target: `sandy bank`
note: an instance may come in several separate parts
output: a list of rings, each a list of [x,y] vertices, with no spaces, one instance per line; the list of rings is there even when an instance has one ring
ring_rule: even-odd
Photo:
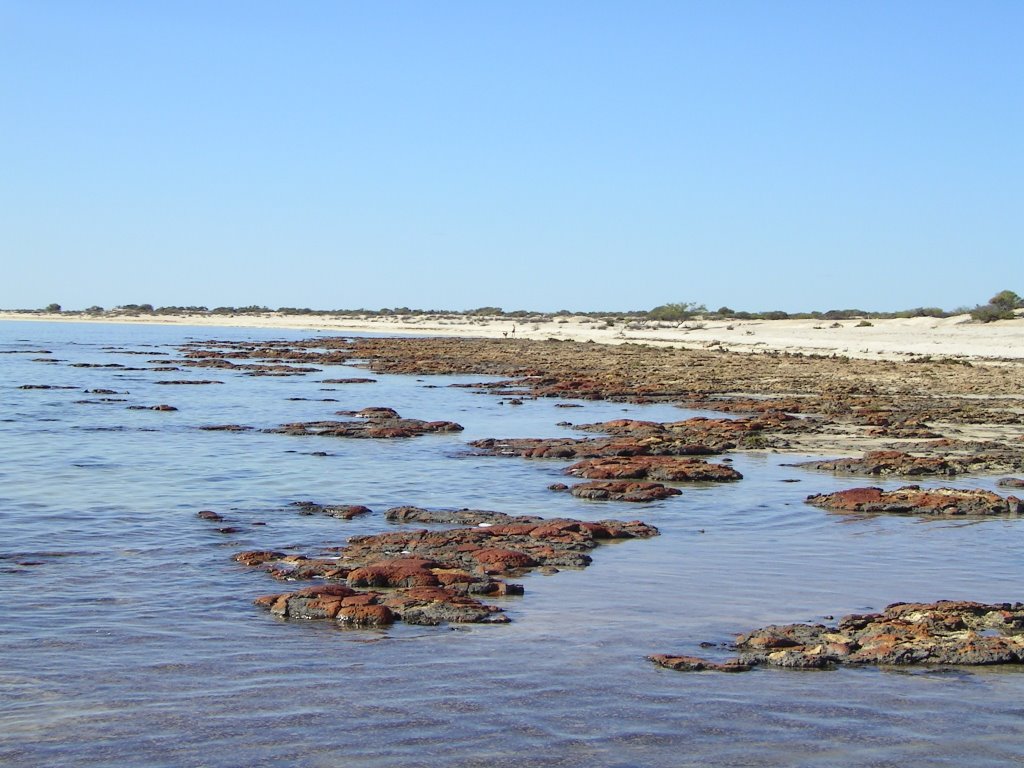
[[[867,359],[905,359],[918,356],[1024,360],[1024,317],[985,324],[971,322],[969,316],[872,320],[861,327],[856,319],[834,322],[827,320],[698,320],[676,323],[606,321],[577,316],[548,318],[514,319],[442,315],[352,316],[259,314],[231,315],[87,316],[71,314],[0,312],[0,320],[166,324],[208,327],[238,327],[294,329],[333,333],[366,333],[487,338],[554,339],[613,344],[633,343],[694,349],[721,349],[750,352],[781,351],[844,356]]]

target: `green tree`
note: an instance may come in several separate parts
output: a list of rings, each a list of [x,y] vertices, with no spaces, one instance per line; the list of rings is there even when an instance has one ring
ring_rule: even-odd
[[[61,305],[56,303],[50,303],[45,308],[46,313],[61,313],[62,309]]]
[[[1009,290],[1003,290],[994,296],[989,300],[989,304],[1004,310],[1012,310],[1024,307],[1024,299],[1014,292]]]

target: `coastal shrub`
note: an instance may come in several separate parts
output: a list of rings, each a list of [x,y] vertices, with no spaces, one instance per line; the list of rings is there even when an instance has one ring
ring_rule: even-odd
[[[852,319],[859,316],[863,316],[869,313],[856,309],[845,309],[841,310],[837,309],[833,309],[826,312],[823,316],[827,319],[835,320],[848,319]]]
[[[972,319],[978,322],[987,323],[1005,319],[1013,319],[1014,313],[1012,309],[1006,309],[993,304],[979,305],[970,311],[970,315]]]
[[[854,327],[870,327],[874,324],[865,319],[861,319]]]
[[[167,306],[158,307],[155,311],[156,314],[163,315],[196,314],[209,312],[206,306],[185,306],[169,305]]]
[[[900,311],[893,314],[894,317],[899,318],[928,317],[941,318],[950,316],[950,313],[936,307],[920,307],[912,309]]]
[[[1020,308],[1024,308],[1024,299],[1014,292],[1009,290],[1003,290],[994,296],[989,300],[989,304],[998,308],[1011,311]]]
[[[56,303],[51,303],[46,306],[44,311],[48,313],[61,313],[62,309],[61,305]]]
[[[691,302],[677,302],[658,306],[647,312],[647,317],[652,320],[670,322],[679,322],[685,320],[690,319],[696,315],[707,311],[705,305]]]
[[[141,304],[129,304],[119,305],[115,307],[115,310],[120,312],[132,314],[133,313],[154,313],[154,305],[147,303]]]

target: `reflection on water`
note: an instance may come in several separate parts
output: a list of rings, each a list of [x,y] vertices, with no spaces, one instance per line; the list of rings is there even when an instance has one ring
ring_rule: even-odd
[[[182,328],[0,323],[0,350],[51,350],[0,356],[0,597],[6,616],[0,643],[0,762],[7,766],[120,765],[496,766],[534,764],[567,766],[1008,765],[1024,758],[1024,674],[1017,670],[758,670],[744,675],[682,674],[656,668],[643,659],[648,653],[675,652],[726,658],[733,634],[772,622],[817,621],[898,601],[956,598],[996,601],[1020,599],[1020,520],[944,521],[832,515],[801,503],[805,495],[864,483],[784,466],[793,456],[735,455],[743,482],[684,488],[684,495],[647,506],[591,502],[548,491],[565,463],[466,455],[466,442],[478,438],[573,434],[557,422],[584,423],[622,417],[674,420],[689,414],[678,409],[589,402],[581,409],[558,409],[550,399],[512,407],[493,397],[443,385],[479,378],[374,376],[378,383],[322,388],[321,379],[367,374],[338,365],[308,376],[283,378],[183,372],[180,378],[218,378],[225,385],[158,387],[162,373],[69,367],[71,362],[141,366],[146,357],[120,351],[168,352],[197,331]],[[526,596],[501,600],[512,625],[344,631],[322,623],[278,621],[250,605],[255,596],[280,589],[268,576],[233,563],[231,555],[243,549],[316,549],[386,528],[381,512],[398,504],[496,509],[516,514],[641,518],[663,530],[659,538],[603,546],[587,570],[525,577]],[[228,423],[267,427],[374,405],[387,405],[412,418],[458,420],[466,432],[397,442],[198,431],[197,426]],[[289,501],[367,504],[378,514],[349,521],[296,514]],[[85,389],[117,389],[125,403],[76,404]],[[281,338],[283,333],[202,330],[199,338]],[[204,509],[219,512],[237,533],[224,534],[195,514]],[[175,412],[127,410],[126,405],[174,404]],[[63,385],[74,389],[17,389],[22,384]],[[973,484],[993,489],[994,477]]]

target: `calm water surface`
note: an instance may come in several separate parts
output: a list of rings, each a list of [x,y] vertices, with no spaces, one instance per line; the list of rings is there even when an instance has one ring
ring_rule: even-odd
[[[376,376],[377,384],[332,386],[321,379],[367,374],[341,365],[301,377],[255,377],[204,368],[175,373],[71,366],[76,362],[150,368],[186,340],[288,338],[277,331],[0,322],[0,357],[0,603],[6,613],[0,638],[0,764],[12,766],[660,766],[1002,766],[1024,762],[1024,672],[1004,669],[792,671],[761,669],[742,675],[676,673],[651,666],[643,656],[668,651],[726,657],[726,649],[699,647],[759,626],[883,608],[889,602],[964,598],[986,601],[1022,600],[1021,520],[934,521],[836,516],[801,503],[806,495],[865,483],[783,466],[799,456],[736,454],[741,483],[684,488],[684,496],[649,505],[588,502],[548,491],[565,463],[466,456],[466,442],[479,437],[574,435],[558,424],[624,417],[674,421],[694,412],[606,403],[564,410],[548,399],[510,407],[496,397],[445,386],[481,378]],[[494,509],[515,514],[642,519],[661,528],[662,537],[601,547],[587,570],[524,577],[526,596],[499,601],[513,621],[510,625],[346,631],[318,622],[281,622],[251,604],[252,598],[281,588],[266,575],[232,562],[242,549],[285,548],[307,552],[389,528],[381,512],[397,504]],[[268,427],[374,405],[394,406],[405,417],[458,420],[466,432],[396,442],[198,431],[200,425],[231,423]],[[297,515],[287,504],[304,500],[367,504],[377,514],[353,521]],[[203,508],[219,512],[241,531],[227,536],[195,515]],[[156,381],[182,378],[223,380],[207,386],[161,386]],[[127,410],[128,405],[177,406],[176,412]],[[72,389],[20,390],[23,384],[65,385]],[[974,478],[967,484],[994,489],[995,478]],[[117,390],[117,396],[84,394],[96,388]]]

